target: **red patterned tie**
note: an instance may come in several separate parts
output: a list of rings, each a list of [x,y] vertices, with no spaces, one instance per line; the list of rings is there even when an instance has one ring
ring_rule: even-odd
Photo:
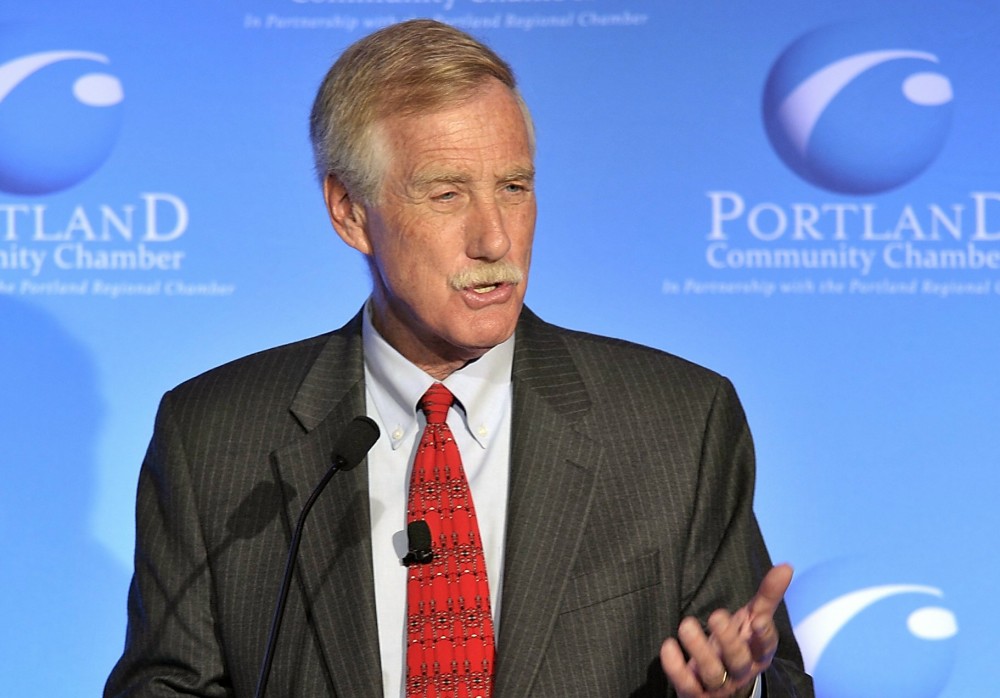
[[[408,610],[407,668],[406,697],[473,698],[491,696],[493,687],[494,637],[486,568],[474,507],[459,452],[445,419],[454,398],[445,386],[436,382],[423,396],[420,406],[428,420],[414,461],[409,493],[407,522],[426,521],[430,529],[434,556],[430,563],[410,565],[407,590]]]

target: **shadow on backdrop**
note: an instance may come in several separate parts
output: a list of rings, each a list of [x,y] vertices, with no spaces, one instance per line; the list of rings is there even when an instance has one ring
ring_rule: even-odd
[[[86,348],[45,311],[16,299],[0,296],[0,364],[3,374],[0,407],[0,470],[4,475],[0,494],[0,531],[3,561],[0,565],[0,657],[0,693],[11,696],[99,696],[105,679],[120,651],[124,640],[127,575],[91,535],[87,525],[96,478],[95,450],[103,412],[94,363]]]

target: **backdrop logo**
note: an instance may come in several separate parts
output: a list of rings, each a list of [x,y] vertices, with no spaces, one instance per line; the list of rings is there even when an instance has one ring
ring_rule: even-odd
[[[110,153],[118,134],[124,94],[120,80],[107,71],[111,60],[102,53],[59,45],[33,31],[18,26],[19,35],[8,31],[0,32],[0,190],[14,194],[50,194],[77,184],[98,169]]]
[[[951,81],[940,71],[940,58],[888,26],[851,24],[821,28],[798,39],[782,53],[770,71],[764,91],[763,118],[770,142],[786,165],[808,182],[830,191],[847,194],[873,194],[906,184],[926,169],[940,152],[950,125],[952,94]]]
[[[940,694],[952,671],[958,625],[954,613],[944,606],[944,592],[935,586],[898,581],[900,574],[898,561],[892,566],[857,560],[832,562],[811,570],[797,579],[787,599],[795,621],[795,632],[801,648],[806,670],[813,675],[818,698],[871,698],[875,696],[905,696],[909,698],[932,698]]]

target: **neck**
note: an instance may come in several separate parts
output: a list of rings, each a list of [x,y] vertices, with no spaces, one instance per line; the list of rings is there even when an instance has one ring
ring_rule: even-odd
[[[373,327],[384,340],[411,363],[438,381],[442,381],[455,372],[484,355],[491,348],[465,348],[457,347],[441,340],[423,341],[410,332],[394,332],[400,325],[391,318],[385,318],[379,311],[377,304],[371,306],[371,319]]]

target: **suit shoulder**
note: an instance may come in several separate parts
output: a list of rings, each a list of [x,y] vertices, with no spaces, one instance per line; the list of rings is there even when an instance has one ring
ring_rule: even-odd
[[[592,352],[601,355],[606,354],[615,356],[619,360],[644,364],[648,368],[697,376],[713,382],[722,378],[718,373],[711,369],[664,350],[623,339],[570,330],[566,330],[572,338],[570,342],[571,352],[574,348],[580,353]]]
[[[202,393],[225,395],[250,390],[257,392],[269,386],[292,384],[294,390],[331,337],[332,332],[259,351],[230,361],[206,371],[181,383],[170,392],[178,398],[193,397]]]
[[[597,376],[603,382],[625,382],[630,385],[654,383],[682,386],[688,389],[700,389],[714,392],[722,386],[730,386],[729,380],[713,370],[666,351],[627,340],[549,325],[550,330],[557,335],[583,376]]]
[[[210,383],[217,387],[222,387],[227,383],[242,383],[249,377],[255,377],[267,380],[279,380],[289,374],[302,374],[306,371],[329,340],[333,333],[328,332],[323,334],[255,352],[242,356],[210,369],[185,381],[176,387],[173,392],[182,392],[198,389],[203,383]]]
[[[646,421],[660,419],[669,421],[682,413],[695,421],[703,421],[719,405],[738,418],[741,410],[736,392],[730,381],[714,371],[665,351],[626,340],[558,327],[544,322],[532,314],[524,313],[518,328],[518,343],[515,349],[515,375],[560,409],[588,413],[594,404],[611,403],[622,413]]]

